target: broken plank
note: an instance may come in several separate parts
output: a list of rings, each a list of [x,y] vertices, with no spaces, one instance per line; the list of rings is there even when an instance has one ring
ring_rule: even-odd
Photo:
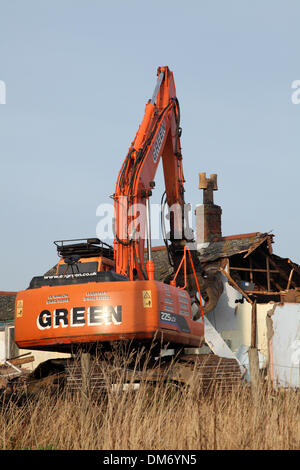
[[[34,356],[28,356],[30,357],[26,357],[15,359],[10,359],[9,362],[13,365],[18,366],[26,363],[33,362],[34,360]]]
[[[30,350],[29,352],[16,356],[15,356],[11,358],[10,357],[10,361],[21,358],[22,357],[27,356],[31,354]]]
[[[267,254],[266,259],[267,276],[267,290],[270,291],[271,289],[270,272],[270,266],[269,257]]]
[[[245,258],[247,257],[254,251],[259,247],[267,240],[268,240],[270,236],[268,233],[266,236],[262,238],[252,245],[244,256],[243,258]],[[269,243],[268,245],[268,250],[269,248]]]
[[[251,271],[256,272],[260,272],[267,273],[267,269],[259,268],[254,268],[236,267],[230,267],[231,270],[237,270],[251,272]],[[274,269],[275,270],[271,270],[270,268],[270,273],[279,273],[279,271]]]
[[[278,269],[280,274],[284,279],[288,281],[289,277],[284,270],[280,268],[272,258],[273,257],[269,257],[269,261],[275,269]],[[295,286],[293,287],[296,287],[296,283],[295,285],[294,281],[291,281],[291,284]]]
[[[251,290],[245,290],[246,293],[251,294],[255,294],[268,295],[272,296],[276,295],[280,295],[285,292],[280,291],[280,292],[267,291]]]
[[[294,268],[292,268],[290,272],[288,281],[287,285],[286,290],[289,290],[292,279],[293,274],[294,272]]]
[[[257,328],[257,311],[256,300],[252,303],[251,322],[251,348],[256,348],[256,344]]]

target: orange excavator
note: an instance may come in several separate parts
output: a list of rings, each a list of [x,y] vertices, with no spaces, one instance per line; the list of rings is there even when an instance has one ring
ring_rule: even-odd
[[[94,379],[102,386],[100,369],[103,356],[114,357],[113,350],[115,345],[129,344],[132,349],[150,351],[152,359],[146,372],[147,380],[153,381],[157,360],[165,356],[161,350],[168,348],[180,360],[168,373],[168,380],[186,383],[192,378],[196,366],[203,384],[203,378],[211,385],[212,375],[227,386],[229,375],[239,382],[241,376],[237,361],[210,354],[197,354],[204,341],[204,315],[215,303],[218,296],[211,302],[213,290],[206,282],[206,277],[193,246],[193,239],[186,215],[184,196],[184,179],[182,167],[180,113],[172,72],[166,67],[159,67],[157,73],[157,82],[152,98],[147,102],[143,120],[129,149],[118,176],[114,196],[114,246],[109,245],[96,238],[54,241],[60,258],[55,268],[43,276],[33,277],[28,288],[17,294],[15,316],[15,341],[19,348],[26,349],[71,353],[71,359],[52,360],[51,373],[48,362],[39,365],[33,373],[33,379],[48,378],[49,374],[63,373],[70,387],[86,382],[85,356],[92,357],[99,370],[94,373]],[[155,174],[160,160],[162,160],[165,185],[162,206],[168,205],[170,228],[168,237],[163,223],[163,230],[167,256],[174,272],[161,281],[154,266],[151,241],[150,199],[155,183]],[[74,374],[75,356],[79,352],[81,359],[80,371]],[[128,374],[135,369],[126,365],[126,381],[131,380]],[[206,301],[203,308],[202,298]],[[159,371],[163,370],[160,362]]]
[[[157,74],[157,82],[152,98],[147,102],[144,117],[125,159],[118,176],[114,196],[115,217],[114,222],[114,248],[96,238],[55,241],[60,258],[54,274],[33,278],[28,289],[19,292],[16,301],[15,326],[15,341],[20,348],[62,352],[72,352],[76,346],[83,345],[109,344],[114,341],[127,340],[142,343],[150,342],[155,337],[165,344],[199,347],[204,337],[204,322],[199,283],[199,265],[195,256],[188,248],[187,232],[184,203],[184,179],[182,167],[180,115],[173,74],[168,67],[159,67]],[[166,201],[170,211],[170,244],[166,241],[170,261],[174,268],[174,276],[166,282],[155,281],[155,267],[152,257],[151,236],[150,203],[156,172],[160,159],[163,165]],[[191,297],[198,299],[198,316],[202,321],[193,320]]]

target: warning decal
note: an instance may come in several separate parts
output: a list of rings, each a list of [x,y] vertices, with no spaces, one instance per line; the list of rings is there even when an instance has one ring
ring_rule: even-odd
[[[22,317],[23,313],[23,300],[18,300],[17,303],[17,318],[18,318]]]
[[[143,290],[143,307],[146,308],[151,308],[152,306],[152,294],[151,290]]]

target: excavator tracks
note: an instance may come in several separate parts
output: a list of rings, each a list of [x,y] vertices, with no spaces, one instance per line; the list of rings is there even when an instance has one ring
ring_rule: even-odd
[[[110,365],[106,362],[99,361],[92,364],[88,374],[83,377],[81,364],[77,362],[71,363],[66,367],[66,383],[65,387],[67,392],[78,392],[88,385],[89,389],[92,394],[96,394],[108,388],[113,389],[134,390],[138,388],[141,383],[146,383],[150,384],[172,382],[177,385],[196,387],[200,391],[204,393],[210,392],[216,390],[229,391],[242,384],[243,376],[237,361],[233,359],[224,358],[211,354],[204,354],[198,355],[190,354],[181,356],[175,359],[164,359],[152,367],[144,367],[140,369],[136,367],[125,367]]]
[[[23,399],[25,395],[36,396],[45,391],[55,395],[63,393],[71,394],[82,393],[96,399],[102,397],[107,391],[136,391],[142,385],[153,387],[173,384],[176,388],[189,387],[198,394],[206,394],[213,393],[217,390],[224,392],[235,390],[243,384],[243,375],[238,362],[234,359],[223,358],[213,354],[185,354],[177,357],[165,357],[148,360],[144,363],[138,364],[134,361],[118,361],[112,356],[111,360],[91,358],[89,368],[83,368],[81,359],[49,360],[39,365],[33,373],[20,376],[10,381],[2,391],[2,395],[8,398],[13,396],[18,400],[20,393]]]

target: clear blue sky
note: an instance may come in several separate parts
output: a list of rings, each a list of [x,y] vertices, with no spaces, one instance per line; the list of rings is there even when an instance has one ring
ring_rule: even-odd
[[[186,181],[186,200],[194,206],[203,200],[198,188],[198,172],[217,173],[220,188],[214,199],[223,207],[223,235],[274,230],[275,236],[274,252],[300,263],[299,242],[300,106],[291,103],[291,83],[300,78],[299,46],[300,42],[300,5],[299,1],[191,0],[129,1],[75,0],[0,0],[0,79],[6,82],[6,105],[0,105],[1,212],[0,251],[0,290],[16,290],[26,288],[32,276],[43,273],[56,263],[58,257],[52,240],[95,236],[97,222],[96,209],[99,204],[110,202],[119,169],[142,119],[146,102],[152,96],[158,66],[167,64],[174,73],[181,113],[183,162]],[[160,171],[154,201],[159,201],[163,188]]]

